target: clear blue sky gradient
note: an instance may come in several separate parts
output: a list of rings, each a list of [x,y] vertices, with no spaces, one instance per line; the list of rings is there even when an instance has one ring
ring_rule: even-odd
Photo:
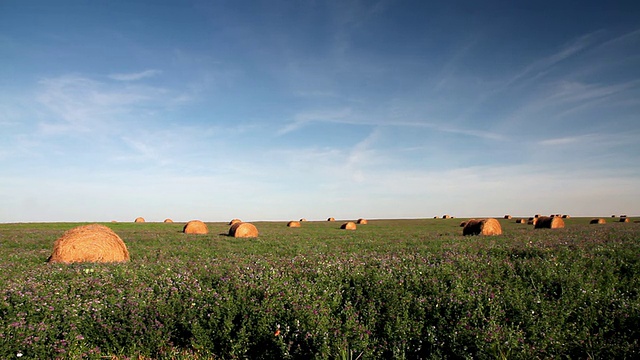
[[[578,216],[640,215],[640,1],[274,1],[32,1],[2,0],[0,4],[0,222],[57,221],[131,221],[139,215],[150,221],[197,219],[222,222],[237,217],[247,221],[307,219],[418,218],[449,214],[459,217],[565,213]]]

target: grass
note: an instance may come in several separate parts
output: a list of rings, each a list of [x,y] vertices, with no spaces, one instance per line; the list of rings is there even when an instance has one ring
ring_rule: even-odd
[[[255,239],[227,238],[227,223],[208,223],[209,235],[182,235],[182,223],[105,223],[125,241],[132,256],[129,264],[46,264],[54,239],[80,223],[0,224],[0,357],[53,358],[214,358],[357,359],[386,358],[637,358],[640,354],[640,223],[612,223],[588,226],[589,218],[565,219],[565,229],[543,230],[501,219],[504,235],[495,237],[461,237],[460,219],[373,220],[352,232],[338,229],[342,222],[303,222],[301,228],[286,228],[286,222],[256,222],[261,235]]]

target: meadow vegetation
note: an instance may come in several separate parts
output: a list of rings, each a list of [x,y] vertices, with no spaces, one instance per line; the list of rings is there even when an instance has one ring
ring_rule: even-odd
[[[640,350],[640,223],[589,224],[590,218],[570,218],[563,229],[538,229],[501,218],[502,236],[462,236],[459,219],[370,220],[353,231],[340,230],[337,222],[307,221],[299,228],[286,227],[287,222],[253,222],[260,231],[259,238],[229,238],[227,223],[208,223],[208,235],[182,234],[183,223],[104,223],[121,237],[130,251],[130,262],[114,264],[78,263],[70,265],[46,263],[54,241],[65,231],[81,224],[58,223],[36,224],[0,224],[0,358],[36,358],[273,359],[387,359],[602,358],[639,358]]]

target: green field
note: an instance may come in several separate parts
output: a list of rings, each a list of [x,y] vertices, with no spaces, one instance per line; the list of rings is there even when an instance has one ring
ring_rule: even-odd
[[[317,359],[522,358],[622,359],[640,357],[640,224],[632,222],[589,225],[589,218],[571,218],[563,229],[545,230],[500,219],[504,235],[491,237],[463,237],[459,219],[371,220],[354,231],[339,230],[340,222],[304,222],[301,228],[287,228],[284,222],[254,222],[261,234],[257,239],[237,239],[226,236],[227,223],[208,223],[209,235],[186,235],[181,232],[184,223],[105,223],[126,242],[132,261],[120,264],[46,264],[54,241],[65,231],[81,224],[61,223],[0,224],[0,358],[184,358]]]

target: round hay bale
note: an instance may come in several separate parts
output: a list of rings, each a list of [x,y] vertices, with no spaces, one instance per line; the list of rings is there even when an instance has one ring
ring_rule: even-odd
[[[335,218],[331,217],[330,217],[326,220],[330,222],[336,221],[335,220]]]
[[[537,222],[539,218],[533,217],[534,218],[529,218],[527,222],[528,225],[536,225]]]
[[[467,223],[467,221],[462,221],[459,226],[462,227],[464,227]]]
[[[302,222],[306,222],[308,220],[306,218],[302,218],[298,221]]]
[[[257,228],[253,224],[244,222],[237,222],[230,227],[229,232],[229,236],[240,238],[247,238],[258,237],[259,234]]]
[[[135,219],[134,222],[139,223],[144,223],[145,221],[146,220],[142,217],[139,217]]]
[[[169,218],[168,218],[164,220],[164,223],[173,223],[173,220]]]
[[[605,224],[606,222],[606,220],[602,218],[595,218],[591,220],[590,219],[590,224]]]
[[[617,217],[616,216],[615,214],[610,216],[613,218]]]
[[[71,229],[67,231],[59,238],[54,243],[52,255],[46,260],[53,263],[58,262],[64,263],[83,262],[122,262],[129,261],[129,253],[126,246],[120,237],[109,228],[103,225],[97,224],[90,224]]]
[[[365,219],[361,218],[356,221],[357,224],[363,224],[361,225],[368,224],[368,221]]]
[[[341,225],[340,229],[352,230],[356,230],[356,224],[353,222],[346,222]]]
[[[627,216],[628,215],[624,214],[619,216],[622,218],[622,217],[626,218]]]
[[[504,214],[504,219],[512,219],[512,216],[508,214],[506,214],[505,216]]]
[[[301,227],[301,223],[298,221],[289,221],[287,224],[288,227],[296,228],[300,228]]]
[[[547,228],[550,229],[564,228],[564,222],[561,217],[539,217],[537,222],[535,224],[535,229]]]
[[[241,223],[242,221],[239,219],[235,218],[231,220],[228,224],[229,225],[233,225],[237,223]]]
[[[496,219],[492,218],[488,218],[486,219],[470,219],[465,225],[463,229],[463,235],[484,235],[488,236],[495,235],[501,235],[502,231],[500,223]]]
[[[516,221],[514,222],[521,224],[526,224],[527,222],[527,220],[523,219],[516,219]]]
[[[538,218],[542,216],[540,214],[536,214],[535,213],[534,218]]]
[[[183,228],[183,233],[188,234],[208,234],[208,229],[207,225],[203,222],[199,220],[192,220],[188,222],[187,222]]]
[[[441,217],[444,219],[449,219],[452,217],[450,215],[446,214]]]
[[[571,216],[567,214],[563,214],[562,217],[563,219],[567,219],[571,218]]]
[[[631,221],[626,217],[621,217],[619,220],[619,222],[627,223]]]

